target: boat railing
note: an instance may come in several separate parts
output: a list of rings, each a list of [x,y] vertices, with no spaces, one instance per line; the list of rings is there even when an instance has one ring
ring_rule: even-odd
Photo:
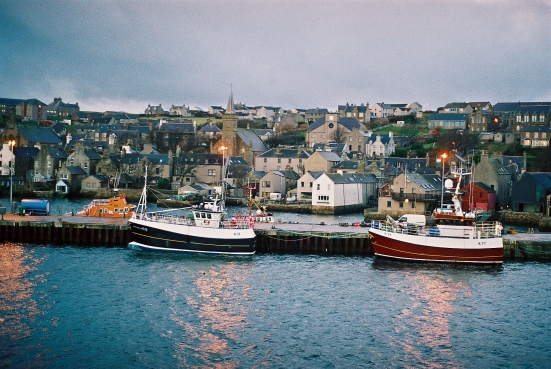
[[[162,223],[182,225],[193,226],[197,225],[191,213],[187,212],[177,211],[180,209],[175,209],[172,211],[149,212],[144,214],[138,213],[134,213],[133,218]],[[233,229],[250,229],[252,224],[248,219],[243,219],[241,220],[221,221],[218,228]],[[210,227],[214,224],[216,228],[215,223],[209,223]],[[204,226],[205,228],[209,228],[209,226]],[[215,220],[210,220],[208,221],[212,222]]]
[[[457,232],[452,236],[442,232],[438,227],[418,226],[412,224],[404,225],[394,224],[390,222],[375,220],[371,222],[371,228],[378,229],[385,232],[396,233],[411,235],[420,235],[432,237],[436,237],[469,238],[500,238],[502,237],[501,233],[503,229],[501,223],[496,221],[490,222],[475,223],[472,227],[464,227],[464,233],[459,236]]]

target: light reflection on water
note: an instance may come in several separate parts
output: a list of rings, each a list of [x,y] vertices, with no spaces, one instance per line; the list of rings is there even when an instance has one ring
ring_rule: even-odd
[[[36,247],[0,243],[0,367],[136,367],[151,368],[336,367],[429,367],[433,368],[518,367],[544,367],[551,359],[547,346],[551,339],[548,315],[551,298],[547,264],[527,263],[507,263],[502,267],[445,266],[434,264],[401,263],[369,258],[283,255],[265,255],[236,259],[221,257],[187,257],[141,254],[122,249]]]

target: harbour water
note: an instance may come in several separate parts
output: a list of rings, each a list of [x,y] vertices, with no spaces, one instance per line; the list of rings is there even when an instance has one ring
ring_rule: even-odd
[[[550,265],[543,263],[506,263],[500,267],[450,266],[393,262],[366,257],[336,257],[285,255],[260,255],[236,259],[221,257],[189,257],[143,254],[120,248],[75,248],[2,243],[0,247],[0,367],[67,368],[97,368],[120,367],[145,368],[335,368],[364,367],[409,368],[539,368],[550,367],[551,303]]]

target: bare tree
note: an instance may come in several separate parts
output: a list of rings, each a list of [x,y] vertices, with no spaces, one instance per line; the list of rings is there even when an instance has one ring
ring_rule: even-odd
[[[341,143],[345,142],[346,138],[346,133],[344,129],[341,125],[337,124],[336,128],[332,134],[332,139],[337,143]]]

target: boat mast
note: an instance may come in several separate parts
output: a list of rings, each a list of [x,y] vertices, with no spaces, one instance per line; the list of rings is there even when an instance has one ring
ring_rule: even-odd
[[[145,173],[144,177],[145,177],[144,185],[140,199],[138,205],[136,209],[136,214],[140,214],[140,218],[142,218],[146,211],[147,205],[147,176],[148,168],[146,163],[145,168]]]

